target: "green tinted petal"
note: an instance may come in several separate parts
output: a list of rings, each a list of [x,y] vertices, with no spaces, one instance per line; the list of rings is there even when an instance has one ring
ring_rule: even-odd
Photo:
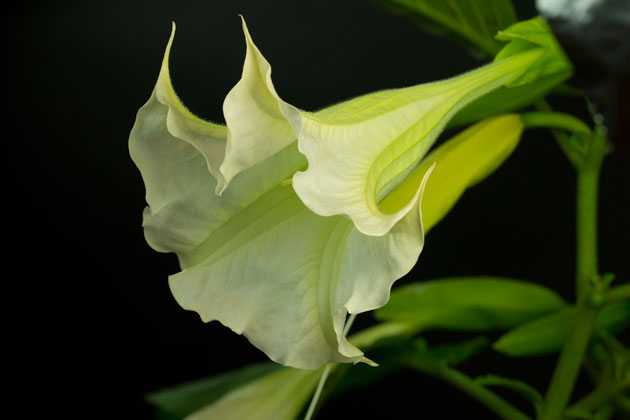
[[[166,123],[165,128],[169,135],[185,141],[194,146],[204,157],[209,171],[222,183],[223,177],[219,170],[223,158],[226,145],[227,132],[225,127],[202,120],[193,114],[181,103],[172,87],[169,70],[169,63],[170,51],[175,35],[175,24],[173,23],[172,32],[165,51],[159,76],[151,98],[138,113],[152,113],[152,120],[145,120],[143,127],[136,127],[136,134],[141,130],[153,130],[153,125],[164,125],[153,120],[158,114],[152,111],[162,107],[165,109],[158,116]],[[167,191],[146,191],[151,197],[147,197],[149,202],[160,198],[156,197],[161,194],[168,195]],[[134,149],[130,150],[134,158]]]
[[[339,216],[325,218],[314,214],[304,206],[289,186],[276,186],[242,210],[235,213],[192,252],[185,257],[193,265],[170,278],[171,291],[184,308],[198,312],[204,321],[217,319],[238,333],[242,333],[273,360],[286,365],[312,369],[329,362],[358,362],[363,354],[348,342],[342,333],[347,312],[360,313],[381,306],[387,301],[392,283],[410,270],[418,259],[423,243],[419,214],[412,212],[393,228],[389,235],[373,237],[359,233],[350,221]],[[250,169],[234,180],[220,200],[233,194],[246,198],[241,181],[245,182],[271,171],[290,156],[281,153]],[[302,156],[293,148],[295,155]]]
[[[221,166],[221,172],[225,180],[219,192],[224,190],[231,179],[237,174],[276,153],[295,141],[296,137],[288,119],[301,118],[298,110],[280,99],[276,92],[271,79],[271,67],[253,42],[243,18],[242,23],[246,41],[247,50],[241,79],[228,94],[223,105],[223,109],[228,128],[228,135],[224,161]]]
[[[293,186],[304,203],[316,213],[325,216],[344,214],[352,220],[359,231],[369,235],[383,235],[414,206],[419,197],[418,192],[399,204],[396,212],[384,212],[378,203],[386,196],[414,170],[451,117],[466,104],[517,77],[540,55],[542,48],[537,48],[448,80],[424,85],[369,94],[313,114],[303,113],[300,126],[294,124],[300,150],[307,157],[309,165],[306,171],[295,173]]]

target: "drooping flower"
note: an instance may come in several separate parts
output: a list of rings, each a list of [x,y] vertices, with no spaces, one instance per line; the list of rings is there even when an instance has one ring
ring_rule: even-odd
[[[157,84],[150,99],[140,110],[130,136],[130,154],[144,177],[147,204],[143,224],[148,243],[157,251],[177,253],[182,271],[169,277],[170,288],[181,307],[198,312],[204,321],[217,320],[250,340],[273,360],[291,366],[313,370],[328,362],[355,362],[364,359],[362,352],[347,341],[342,332],[347,314],[369,311],[386,304],[392,283],[413,268],[423,247],[425,229],[438,222],[468,186],[484,177],[507,157],[518,141],[523,126],[515,114],[490,119],[470,128],[422,160],[450,117],[466,103],[518,76],[539,54],[535,49],[443,82],[374,93],[313,113],[301,111],[280,99],[272,83],[270,66],[254,44],[243,21],[247,50],[242,78],[226,97],[223,107],[226,127],[198,119],[181,104],[171,85],[167,62],[175,31],[169,40]],[[420,213],[420,197],[426,184],[426,192]],[[427,185],[428,174],[436,167]]]

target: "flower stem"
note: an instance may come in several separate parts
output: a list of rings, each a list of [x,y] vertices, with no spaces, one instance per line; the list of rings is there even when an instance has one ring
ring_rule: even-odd
[[[306,414],[303,420],[311,420],[313,416],[322,392],[332,368],[333,364],[328,364],[324,369],[321,376],[314,394],[312,398]],[[344,327],[343,334],[345,336],[347,335],[357,315],[352,313],[348,319],[347,319]]]
[[[351,314],[349,318],[347,320],[344,326],[344,328],[342,333],[345,337],[348,333],[357,316],[357,314]]]
[[[592,331],[598,311],[598,309],[592,308],[585,304],[581,304],[577,309],[569,335],[565,342],[559,359],[553,374],[546,396],[546,402],[543,412],[541,416],[541,420],[559,420],[562,413],[569,402],[584,356]]]
[[[332,364],[328,364],[324,369],[321,376],[314,394],[312,398],[307,412],[303,420],[311,420],[320,397],[325,384],[328,378],[331,368]]]
[[[524,125],[527,128],[533,128],[540,127],[562,129],[574,133],[579,133],[590,134],[591,130],[583,121],[569,114],[559,112],[547,111],[539,111],[535,112],[525,112],[520,115]]]
[[[571,144],[571,140],[565,131],[555,128],[552,126],[549,128],[556,141],[573,167],[577,169],[582,165],[583,157]],[[544,98],[535,103],[536,107],[541,111],[548,112],[552,112],[552,108]]]
[[[590,285],[594,280],[598,273],[597,266],[597,196],[598,188],[599,168],[590,168],[586,167],[578,171],[577,184],[577,223],[576,254],[577,258],[576,265],[577,302],[584,301],[584,296],[590,289]]]
[[[606,148],[606,140],[597,130],[591,137],[583,163],[578,167],[577,186],[577,201],[576,228],[577,232],[576,251],[576,284],[577,308],[570,332],[564,344],[547,392],[545,406],[541,416],[541,420],[559,420],[570,399],[593,329],[599,308],[590,306],[587,298],[593,290],[598,278],[597,259],[597,199],[599,172]]]

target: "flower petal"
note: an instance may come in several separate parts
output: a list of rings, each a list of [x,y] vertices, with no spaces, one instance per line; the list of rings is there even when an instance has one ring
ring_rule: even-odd
[[[281,186],[279,182],[292,172],[287,161],[299,168],[304,162],[294,145],[242,174],[220,198],[210,193],[216,182],[207,171],[200,154],[184,142],[178,147],[161,149],[167,142],[154,142],[156,160],[171,163],[169,174],[178,185],[196,185],[196,189],[172,196],[173,200],[158,211],[148,208],[145,212],[145,231],[150,244],[160,251],[176,251],[185,270],[169,278],[174,296],[184,308],[197,311],[205,321],[217,319],[237,332],[244,334],[276,362],[303,368],[316,368],[327,362],[357,362],[363,354],[347,342],[342,332],[347,311],[360,312],[378,307],[386,302],[392,282],[411,269],[417,260],[422,244],[418,215],[411,215],[385,237],[370,237],[357,232],[350,221],[341,217],[325,218],[317,216],[304,207],[290,186]],[[145,176],[148,187],[153,180]]]
[[[289,186],[278,186],[239,212],[235,212],[230,220],[216,230],[186,258],[190,266],[180,273],[170,277],[171,291],[184,308],[198,312],[204,321],[217,319],[238,333],[242,333],[273,360],[289,366],[313,369],[330,362],[356,362],[362,359],[362,353],[348,342],[342,332],[347,312],[357,313],[380,307],[387,301],[392,283],[411,269],[417,260],[422,247],[422,231],[418,214],[410,214],[385,236],[373,237],[359,233],[350,221],[339,216],[326,218],[317,216],[305,207]],[[235,179],[222,198],[235,191],[243,198],[241,180],[254,179],[290,157],[286,154],[273,157]],[[263,208],[273,202],[273,207]]]
[[[169,60],[171,47],[174,39],[176,27],[173,21],[172,30],[163,59],[159,77],[151,97],[145,106],[151,108],[156,107],[160,104],[166,107],[167,112],[158,114],[166,121],[166,129],[170,135],[183,140],[191,144],[204,156],[208,169],[213,176],[219,180],[219,184],[224,183],[223,176],[219,170],[225,152],[227,132],[224,126],[205,121],[199,118],[186,109],[177,96],[172,86],[169,71]]]
[[[205,321],[216,319],[237,332],[242,333],[273,360],[292,366],[314,369],[328,362],[358,362],[363,356],[360,350],[348,343],[342,332],[348,310],[359,312],[381,306],[388,298],[390,285],[414,266],[422,246],[422,234],[418,214],[412,215],[388,236],[371,237],[358,233],[350,221],[342,217],[325,218],[316,215],[303,205],[291,186],[283,182],[306,165],[306,159],[298,151],[296,142],[243,171],[219,197],[213,193],[219,182],[208,169],[206,157],[195,143],[170,130],[169,117],[180,103],[159,102],[155,93],[140,111],[130,137],[130,151],[143,176],[147,190],[147,206],[143,224],[147,241],[157,251],[177,253],[183,271],[170,277],[169,283],[176,299],[184,308],[197,311]],[[212,125],[213,130],[226,134],[225,127]]]
[[[228,128],[228,137],[224,160],[221,166],[221,172],[225,180],[224,184],[219,188],[218,193],[222,192],[233,177],[237,174],[276,153],[295,141],[296,136],[288,120],[300,119],[300,112],[294,107],[282,101],[276,92],[271,79],[271,67],[252,41],[244,19],[241,15],[247,50],[241,79],[228,94],[224,102],[223,109]]]
[[[466,104],[521,74],[528,64],[535,61],[541,54],[541,49],[534,49],[448,80],[409,88],[385,91],[369,94],[316,113],[302,113],[301,125],[292,124],[297,133],[300,151],[308,158],[308,170],[294,174],[293,185],[303,202],[316,213],[325,216],[342,214],[349,216],[359,231],[368,235],[383,235],[412,209],[418,198],[417,193],[394,213],[384,213],[378,203],[413,171],[450,118]]]

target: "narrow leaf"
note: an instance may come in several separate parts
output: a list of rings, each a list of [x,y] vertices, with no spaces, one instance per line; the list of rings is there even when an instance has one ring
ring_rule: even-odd
[[[151,393],[147,396],[147,400],[162,411],[171,415],[175,418],[183,418],[205,406],[210,404],[229,392],[249,382],[279,369],[280,365],[270,362],[247,366],[240,369],[215,376],[194,381]]]
[[[185,419],[189,420],[294,420],[310,397],[321,375],[322,370],[304,370],[292,368],[283,368],[263,376],[241,387],[235,389],[213,403],[193,413]]]
[[[575,307],[563,309],[550,315],[541,318],[512,330],[500,337],[493,347],[498,352],[515,357],[536,355],[556,352],[560,349],[568,334],[575,314]],[[600,313],[596,322],[596,327],[612,333],[618,332],[628,327],[630,316],[630,302],[622,301],[604,308]]]
[[[399,288],[393,292],[389,303],[375,313],[378,319],[383,320],[420,323],[426,328],[478,331],[510,328],[532,320],[544,314],[556,311],[566,305],[555,292],[540,285],[512,279],[495,277],[461,277],[459,278],[448,278],[407,285]]]

